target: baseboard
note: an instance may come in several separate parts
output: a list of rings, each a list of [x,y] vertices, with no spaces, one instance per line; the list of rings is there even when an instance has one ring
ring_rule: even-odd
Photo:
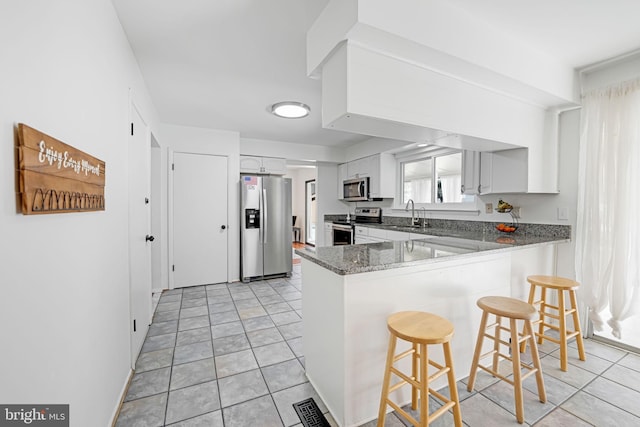
[[[131,368],[130,370],[127,379],[121,391],[121,395],[118,404],[114,410],[113,416],[112,418],[111,427],[115,427],[117,420],[121,410],[121,408],[129,388],[134,372]]]

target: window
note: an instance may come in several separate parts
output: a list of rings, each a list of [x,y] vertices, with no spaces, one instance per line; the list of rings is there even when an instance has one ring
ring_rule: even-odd
[[[447,150],[438,154],[426,153],[413,155],[409,158],[405,158],[399,162],[402,181],[402,204],[406,203],[410,198],[416,203],[432,203],[436,204],[449,203],[460,203],[472,201],[473,197],[461,195],[462,171],[462,152]]]
[[[404,194],[402,202],[406,203],[410,198],[416,203],[431,203],[432,197],[433,169],[433,158],[407,162],[403,163],[403,190]]]

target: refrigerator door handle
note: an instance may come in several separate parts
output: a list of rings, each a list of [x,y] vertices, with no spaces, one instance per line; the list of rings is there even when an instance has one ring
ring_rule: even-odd
[[[267,197],[267,193],[266,189],[262,189],[263,195],[263,209],[262,228],[261,226],[263,233],[263,243],[267,243],[267,234],[268,214]]]

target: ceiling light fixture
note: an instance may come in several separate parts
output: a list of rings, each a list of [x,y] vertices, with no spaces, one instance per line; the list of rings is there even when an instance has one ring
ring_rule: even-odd
[[[429,144],[425,143],[420,143],[416,145],[418,146],[416,147],[422,148],[427,146]]]
[[[272,105],[271,112],[275,115],[279,117],[286,118],[302,118],[307,116],[310,112],[310,107],[303,103],[292,101],[287,101],[285,102],[280,102]]]

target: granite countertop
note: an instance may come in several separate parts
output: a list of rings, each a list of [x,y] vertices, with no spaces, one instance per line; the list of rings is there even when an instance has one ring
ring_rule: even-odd
[[[470,257],[480,253],[510,251],[519,247],[543,244],[570,242],[567,236],[532,235],[512,233],[500,233],[496,231],[458,230],[431,228],[419,228],[404,226],[378,224],[373,227],[424,234],[424,239],[404,241],[390,241],[374,243],[301,249],[295,251],[298,255],[340,275],[345,275],[384,270],[446,260]]]

